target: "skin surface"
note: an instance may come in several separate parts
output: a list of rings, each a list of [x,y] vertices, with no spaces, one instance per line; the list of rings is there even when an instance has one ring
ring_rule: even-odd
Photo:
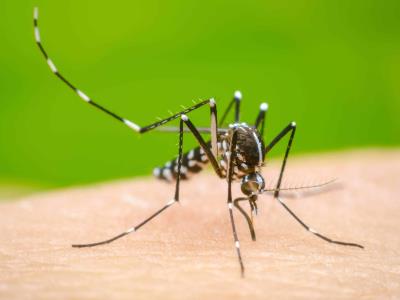
[[[321,233],[338,240],[361,243],[365,249],[330,244],[305,231],[269,194],[258,199],[259,214],[255,219],[257,242],[251,241],[246,223],[237,210],[235,215],[247,277],[241,278],[233,241],[226,203],[226,184],[207,171],[182,184],[181,203],[173,206],[138,231],[110,244],[93,248],[71,249],[71,243],[93,242],[108,238],[138,223],[172,198],[175,186],[148,178],[116,182],[62,190],[31,196],[21,200],[0,204],[0,299],[259,299],[400,299],[400,150],[369,150],[289,158],[285,185],[318,183],[337,176],[341,180],[329,187],[315,191],[282,194],[283,198],[304,222]],[[268,186],[272,186],[271,178],[277,178],[278,161],[267,162],[264,175]],[[235,195],[239,196],[239,185],[235,184]]]

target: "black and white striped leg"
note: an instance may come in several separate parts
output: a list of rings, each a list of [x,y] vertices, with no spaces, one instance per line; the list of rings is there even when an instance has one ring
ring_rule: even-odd
[[[142,127],[137,124],[114,113],[93,101],[91,98],[79,89],[68,80],[60,73],[55,65],[48,55],[42,44],[38,24],[38,9],[37,6],[34,10],[34,33],[36,42],[41,52],[46,60],[49,67],[52,72],[62,81],[70,88],[83,100],[94,107],[116,119],[135,131],[139,133],[144,133],[151,130],[163,125],[171,121],[179,118],[182,114],[186,114],[210,102],[212,100],[205,100],[198,103],[184,110],[169,117],[151,124],[147,126]]]
[[[249,201],[249,198],[245,197],[239,197],[241,198],[236,198],[233,202],[234,206],[240,211],[245,218],[248,224],[252,240],[255,241],[256,241],[256,236],[254,227],[252,219],[239,204],[239,202],[244,201]]]
[[[230,219],[231,222],[234,241],[235,246],[240,266],[242,278],[244,275],[245,270],[241,254],[240,248],[240,244],[237,233],[233,214],[232,190],[233,170],[233,161],[232,157],[235,157],[236,146],[237,140],[237,133],[238,132],[234,131],[230,147],[230,155],[228,169],[228,200],[227,200]]]
[[[210,116],[211,122],[210,126],[211,132],[211,148],[213,156],[216,158],[218,157],[218,143],[217,145],[218,139],[218,124],[217,111],[217,107],[216,103],[214,99],[210,99]]]
[[[174,133],[178,133],[179,131],[179,127],[171,126],[165,126],[157,128],[157,131],[161,132]],[[200,133],[211,134],[211,129],[208,127],[196,127],[197,129]],[[219,128],[217,129],[218,133],[225,133],[229,130],[226,128]],[[184,132],[187,133],[191,131],[187,128],[184,128]]]
[[[228,129],[222,129],[218,128],[217,106],[215,101],[212,97],[209,101],[210,109],[210,127],[208,128],[196,127],[196,130],[200,133],[204,133],[211,134],[211,144],[212,152],[215,157],[218,157],[218,146],[217,142],[219,133],[226,133]],[[157,131],[169,132],[179,132],[179,128],[175,127],[161,127],[157,129],[159,130]],[[184,128],[183,131],[186,132],[191,132],[190,128]]]
[[[268,104],[264,102],[265,103],[261,103],[259,110],[258,116],[257,116],[254,127],[260,132],[261,136],[265,135],[264,134],[264,129],[266,116],[268,109]]]
[[[187,179],[189,174],[195,174],[202,170],[204,164],[210,161],[217,175],[222,178],[226,177],[225,171],[222,170],[212,150],[212,140],[205,141],[198,130],[189,119],[186,115],[182,115],[182,119],[186,124],[183,130],[187,129],[187,131],[193,134],[199,144],[200,145],[183,154],[182,159],[181,179]],[[157,178],[168,181],[173,181],[177,176],[177,163],[174,158],[166,163],[163,167],[158,167],[153,170],[153,175]],[[213,115],[211,119],[214,119]]]
[[[80,248],[85,247],[91,247],[110,243],[131,233],[136,231],[175,203],[179,201],[180,181],[181,173],[183,145],[183,122],[181,119],[180,123],[179,146],[178,156],[177,175],[175,193],[174,198],[165,205],[160,209],[153,214],[137,225],[128,229],[124,232],[116,236],[106,240],[98,242],[85,244],[73,244],[72,247]]]
[[[170,201],[160,209],[153,214],[149,217],[137,225],[133,227],[130,228],[124,232],[110,239],[98,242],[85,244],[73,244],[72,247],[79,248],[96,246],[110,243],[131,233],[136,231],[144,225],[160,214],[169,207],[173,205],[177,200],[173,199]]]
[[[181,118],[192,133],[202,148],[204,152],[209,160],[213,168],[216,173],[220,178],[224,178],[224,175],[220,166],[217,160],[217,159],[212,152],[212,151],[208,145],[208,144],[203,138],[192,122],[189,120],[188,116],[182,114]]]
[[[330,238],[319,233],[307,225],[290,209],[289,208],[280,197],[276,198],[283,207],[302,225],[305,229],[313,234],[318,237],[330,243],[338,244],[340,245],[357,247],[362,249],[365,247],[361,245],[354,243],[333,240]]]
[[[221,133],[225,133],[229,130],[225,128],[218,128],[219,125],[220,127],[224,121],[225,120],[227,115],[230,111],[234,103],[239,103],[241,99],[241,94],[239,91],[235,91],[235,96],[230,103],[225,111],[221,120],[218,125],[217,120],[216,107],[214,112],[212,103],[214,102],[215,103],[214,99],[210,99],[210,103],[211,125],[210,127],[197,127],[197,131],[201,133],[213,134],[213,132]],[[179,128],[175,127],[169,127],[165,126],[157,129],[157,131],[168,132],[174,133],[179,131]],[[190,130],[191,129],[185,128],[184,127],[184,132],[189,132]],[[235,115],[238,115],[238,112],[235,112]],[[237,104],[236,108],[239,109],[239,107]]]
[[[240,104],[242,97],[242,95],[240,91],[236,91],[234,94],[234,98],[231,101],[223,114],[222,118],[220,119],[219,126],[221,127],[224,123],[225,120],[227,116],[234,104],[235,104],[235,120],[234,118],[235,123],[238,123],[240,120]]]
[[[304,223],[284,202],[279,196],[281,184],[287,160],[296,130],[296,125],[293,121],[266,147],[266,152],[270,151],[276,143],[280,141],[286,134],[291,133],[289,139],[281,168],[280,173],[276,187],[274,193],[274,197],[289,213],[294,219],[302,225],[305,229],[321,239],[331,243],[347,246],[351,246],[360,248],[364,248],[363,246],[358,244],[333,240],[319,233]]]
[[[267,153],[284,137],[290,132],[291,133],[289,139],[284,158],[282,164],[278,180],[274,194],[275,198],[279,197],[279,189],[281,186],[282,179],[286,164],[287,160],[296,130],[296,122],[292,122],[286,126],[266,147],[265,149],[265,153]]]

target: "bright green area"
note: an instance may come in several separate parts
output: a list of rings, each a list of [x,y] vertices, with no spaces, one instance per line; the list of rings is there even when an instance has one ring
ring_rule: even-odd
[[[48,187],[76,184],[123,177],[150,174],[153,167],[176,155],[177,134],[152,133],[139,137],[126,127],[84,103],[50,72],[33,39],[32,17],[33,5],[39,5],[42,42],[60,71],[82,90],[107,108],[144,126],[169,114],[167,110],[178,111],[181,105],[190,106],[193,99],[216,97],[220,113],[238,88],[244,93],[242,119],[252,123],[263,100],[270,104],[266,136],[267,141],[290,121],[295,120],[299,126],[292,153],[372,146],[392,146],[400,144],[400,1],[375,1],[363,0],[341,1],[151,1],[20,1],[2,0],[0,24],[1,45],[0,50],[0,177],[10,181],[30,182]],[[192,116],[197,125],[208,125],[209,111],[206,107]]]

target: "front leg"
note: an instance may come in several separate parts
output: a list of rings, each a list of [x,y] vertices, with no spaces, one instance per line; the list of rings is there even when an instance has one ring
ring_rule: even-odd
[[[200,134],[189,120],[186,115],[182,115],[181,117],[179,129],[180,129],[179,138],[179,143],[177,165],[177,172],[175,190],[174,198],[161,208],[145,220],[123,232],[109,239],[102,241],[93,243],[85,244],[75,244],[71,246],[78,248],[87,247],[91,247],[105,244],[110,243],[127,235],[131,233],[136,231],[171,206],[176,202],[179,202],[180,183],[181,175],[182,162],[183,152],[183,138],[184,134],[183,127],[185,122],[187,125],[205,151],[205,153],[219,175],[222,176],[221,170],[215,158],[206,143],[202,138]]]
[[[241,254],[240,248],[240,244],[237,233],[233,213],[232,191],[233,171],[233,163],[236,153],[237,135],[237,131],[234,131],[232,137],[230,148],[229,162],[228,167],[228,207],[229,213],[232,229],[235,245],[239,263],[241,270],[241,274],[243,278],[245,270]]]
[[[181,119],[180,124],[179,142],[178,155],[177,176],[175,190],[174,198],[166,203],[165,205],[150,216],[141,222],[136,225],[131,227],[125,231],[109,239],[97,242],[92,243],[80,244],[73,244],[72,247],[79,248],[88,247],[92,247],[110,243],[127,235],[131,233],[135,232],[150,221],[159,215],[168,208],[177,202],[179,202],[180,180],[181,175],[183,144],[183,122]]]

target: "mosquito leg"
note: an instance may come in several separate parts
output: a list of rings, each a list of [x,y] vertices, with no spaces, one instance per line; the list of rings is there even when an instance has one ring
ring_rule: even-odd
[[[277,184],[275,189],[274,196],[275,198],[279,197],[279,189],[280,189],[283,176],[287,160],[293,140],[296,129],[296,122],[292,122],[284,128],[266,147],[265,149],[265,153],[267,153],[284,137],[290,132],[290,135],[285,154],[281,168]]]
[[[52,72],[71,89],[83,100],[94,107],[116,119],[135,131],[139,133],[144,133],[151,130],[163,125],[171,121],[179,118],[182,114],[186,114],[210,102],[210,100],[205,100],[198,103],[184,110],[169,117],[151,124],[147,126],[142,127],[137,124],[114,113],[102,106],[93,101],[91,98],[79,89],[61,74],[53,62],[48,55],[42,44],[38,24],[38,10],[36,7],[34,10],[34,29],[35,39],[38,46],[41,52],[46,60],[49,67]]]
[[[283,201],[279,196],[282,179],[288,157],[293,140],[296,129],[296,125],[293,121],[266,147],[266,152],[270,151],[277,142],[290,132],[290,135],[285,154],[281,168],[280,173],[276,187],[274,193],[274,197],[289,213],[294,219],[302,225],[305,229],[321,239],[331,243],[347,246],[351,246],[360,248],[364,248],[363,246],[355,243],[351,243],[333,240],[319,233],[307,225],[291,210],[289,208]]]
[[[233,170],[233,159],[231,158],[235,157],[236,146],[237,138],[237,133],[238,132],[234,131],[230,147],[230,153],[228,171],[228,201],[227,199],[230,219],[231,223],[235,246],[241,270],[241,274],[243,278],[244,276],[244,272],[245,270],[241,254],[240,248],[240,244],[236,230],[233,213],[232,192],[232,187],[231,189],[232,184]]]
[[[240,120],[240,104],[242,97],[242,95],[240,91],[236,91],[234,94],[234,97],[229,104],[222,117],[219,123],[220,128],[223,124],[228,114],[232,108],[235,103],[235,123],[238,123]]]
[[[236,198],[233,202],[234,206],[240,211],[245,218],[248,224],[251,236],[253,241],[256,241],[256,236],[252,220],[251,218],[239,204],[240,201],[245,201],[250,199],[243,197],[240,198]]]
[[[169,207],[173,205],[174,203],[179,201],[180,179],[181,175],[183,142],[183,124],[186,123],[186,124],[194,135],[204,150],[205,154],[208,158],[214,167],[218,175],[222,176],[221,170],[217,162],[210,149],[200,134],[196,129],[193,124],[186,115],[182,115],[180,122],[179,148],[176,183],[175,194],[174,199],[170,201],[164,206],[149,217],[137,225],[114,237],[107,240],[94,243],[86,244],[75,244],[71,246],[76,247],[90,247],[109,243],[118,239],[126,235],[136,231],[141,227],[161,213]]]
[[[210,115],[211,123],[210,121],[211,139],[211,148],[213,156],[216,158],[218,157],[218,147],[217,143],[218,137],[218,126],[217,111],[217,107],[214,99],[210,99]]]
[[[196,127],[191,123],[186,115],[182,115],[181,118],[188,124],[183,129],[184,132],[189,132],[193,134],[200,145],[182,155],[182,179],[187,179],[186,172],[193,173],[199,172],[202,168],[202,164],[206,163],[211,161],[215,171],[219,177],[225,177],[225,175],[216,159],[218,156],[218,142],[217,144],[218,134],[221,134],[217,127],[217,109],[215,101],[211,98],[210,103],[210,110],[211,124],[208,129],[208,133],[211,134],[211,140],[205,141],[202,137],[200,133],[201,128]],[[154,169],[153,173],[155,177],[169,181],[176,177],[176,162],[175,159],[169,161],[162,167],[158,167]]]
[[[364,246],[354,243],[333,240],[330,238],[319,233],[307,225],[286,205],[280,197],[275,198],[279,201],[279,202],[293,217],[298,222],[308,231],[315,235],[316,236],[330,243],[338,244],[340,245],[357,247],[363,249],[364,249]]]
[[[79,248],[96,246],[110,243],[131,233],[136,231],[141,227],[160,214],[169,207],[173,205],[177,201],[174,199],[170,201],[160,209],[153,214],[137,225],[133,227],[130,228],[124,232],[116,236],[106,240],[98,242],[85,244],[73,244],[72,247]]]
[[[214,155],[208,144],[203,138],[192,122],[189,120],[188,116],[182,114],[181,118],[186,125],[190,130],[200,145],[204,152],[204,153],[208,158],[213,168],[216,173],[220,178],[224,178],[224,174],[222,173],[222,169],[221,169],[216,157]]]
[[[240,91],[236,91],[234,95],[235,105],[235,123],[238,123],[240,120],[240,104],[242,97],[242,95]]]
[[[159,127],[158,126],[157,131],[161,132],[176,133],[178,132],[179,134],[179,127],[169,126],[162,126],[164,127]],[[210,127],[197,127],[197,129],[200,133],[211,134],[211,130]],[[227,132],[229,130],[225,128],[218,128],[218,133],[222,134]],[[187,133],[191,131],[187,128],[184,128],[184,132]]]
[[[265,121],[268,108],[268,104],[264,102],[260,105],[260,109],[257,117],[255,123],[254,127],[260,132],[261,136],[263,136],[264,132]]]
[[[136,231],[171,206],[176,202],[179,202],[179,193],[181,172],[182,160],[183,138],[183,122],[181,119],[180,124],[179,144],[178,157],[177,174],[176,185],[174,198],[161,208],[154,213],[149,217],[135,226],[130,228],[124,232],[106,240],[98,242],[85,244],[73,244],[72,247],[80,248],[85,247],[91,247],[110,243],[131,233]]]

